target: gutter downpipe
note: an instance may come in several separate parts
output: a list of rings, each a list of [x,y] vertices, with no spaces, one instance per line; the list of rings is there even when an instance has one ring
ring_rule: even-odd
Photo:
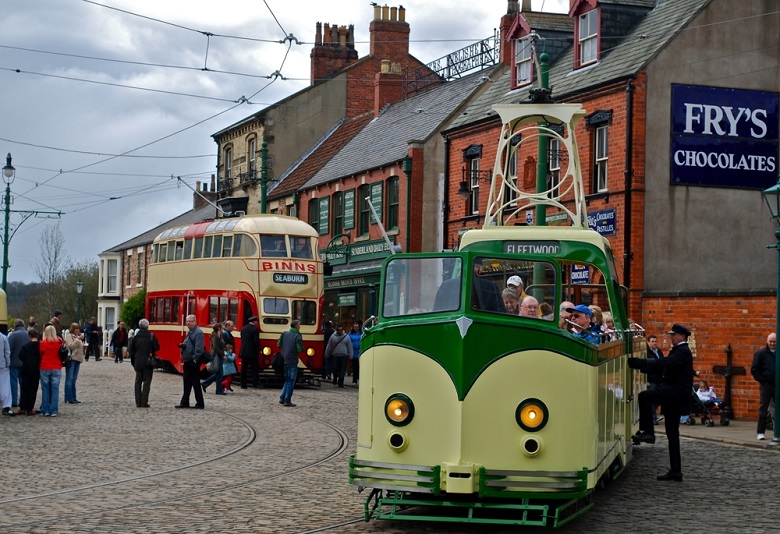
[[[634,173],[633,166],[633,108],[635,87],[629,78],[626,85],[626,135],[625,170],[625,212],[624,217],[625,221],[624,244],[624,263],[623,284],[626,288],[630,288],[631,284],[631,262],[633,258],[633,254],[631,244],[632,230],[632,181]]]

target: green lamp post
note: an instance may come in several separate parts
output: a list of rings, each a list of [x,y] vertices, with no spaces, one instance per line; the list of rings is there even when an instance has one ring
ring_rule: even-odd
[[[767,248],[775,248],[778,252],[777,294],[776,327],[775,332],[780,334],[780,176],[777,184],[763,191],[763,195],[771,214],[772,218],[777,225],[775,231],[776,243],[772,245],[768,245]],[[780,424],[780,381],[776,376],[775,383],[774,422],[773,443],[780,443],[780,435],[778,432],[778,424]],[[780,351],[775,351],[775,369],[780,371]]]

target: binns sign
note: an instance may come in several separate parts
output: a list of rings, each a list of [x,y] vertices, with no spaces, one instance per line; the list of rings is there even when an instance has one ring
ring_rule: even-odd
[[[733,188],[764,189],[776,183],[778,167],[778,93],[702,86],[672,84],[671,183],[677,185],[691,185]]]

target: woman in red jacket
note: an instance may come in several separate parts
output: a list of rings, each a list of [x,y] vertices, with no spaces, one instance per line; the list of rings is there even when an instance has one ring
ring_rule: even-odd
[[[59,387],[61,379],[61,371],[62,365],[59,354],[60,347],[63,343],[61,339],[57,337],[55,327],[51,325],[45,327],[42,339],[39,344],[40,354],[40,380],[42,396],[42,401],[40,411],[42,415],[47,416],[56,417],[58,413]]]

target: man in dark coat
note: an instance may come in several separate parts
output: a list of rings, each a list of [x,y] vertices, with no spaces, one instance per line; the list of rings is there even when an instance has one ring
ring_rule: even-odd
[[[138,326],[138,330],[133,338],[129,341],[128,352],[136,376],[135,381],[135,401],[138,408],[147,408],[151,406],[148,403],[150,387],[153,375],[153,366],[151,362],[151,358],[160,348],[157,338],[148,330],[150,322],[146,319],[140,319]]]
[[[250,367],[252,368],[252,383],[254,387],[259,387],[259,362],[260,344],[259,331],[257,327],[258,317],[253,316],[248,319],[247,323],[241,330],[241,345],[239,355],[241,362],[240,385],[241,389],[247,389],[247,385]]]
[[[665,429],[669,445],[670,469],[667,473],[656,477],[660,481],[682,481],[679,433],[679,423],[681,415],[689,413],[694,378],[693,359],[687,340],[691,333],[686,327],[680,324],[674,324],[669,332],[672,348],[666,358],[650,360],[643,358],[628,358],[628,366],[646,373],[663,372],[663,378],[658,388],[647,390],[639,393],[638,398],[640,417],[640,432],[633,437],[634,444],[655,442],[652,414],[654,405],[661,405],[664,416]]]
[[[771,333],[767,338],[767,345],[762,349],[755,353],[751,369],[751,373],[755,380],[759,382],[759,414],[757,426],[757,439],[764,440],[767,423],[768,408],[775,395],[776,365],[776,333]]]
[[[659,360],[664,357],[663,353],[659,347],[658,349],[658,339],[656,335],[651,335],[647,337],[647,359]],[[662,381],[663,375],[659,368],[659,371],[647,374],[648,389],[655,389],[659,387]],[[659,423],[659,419],[657,413],[657,404],[653,409],[653,419],[654,425]]]

